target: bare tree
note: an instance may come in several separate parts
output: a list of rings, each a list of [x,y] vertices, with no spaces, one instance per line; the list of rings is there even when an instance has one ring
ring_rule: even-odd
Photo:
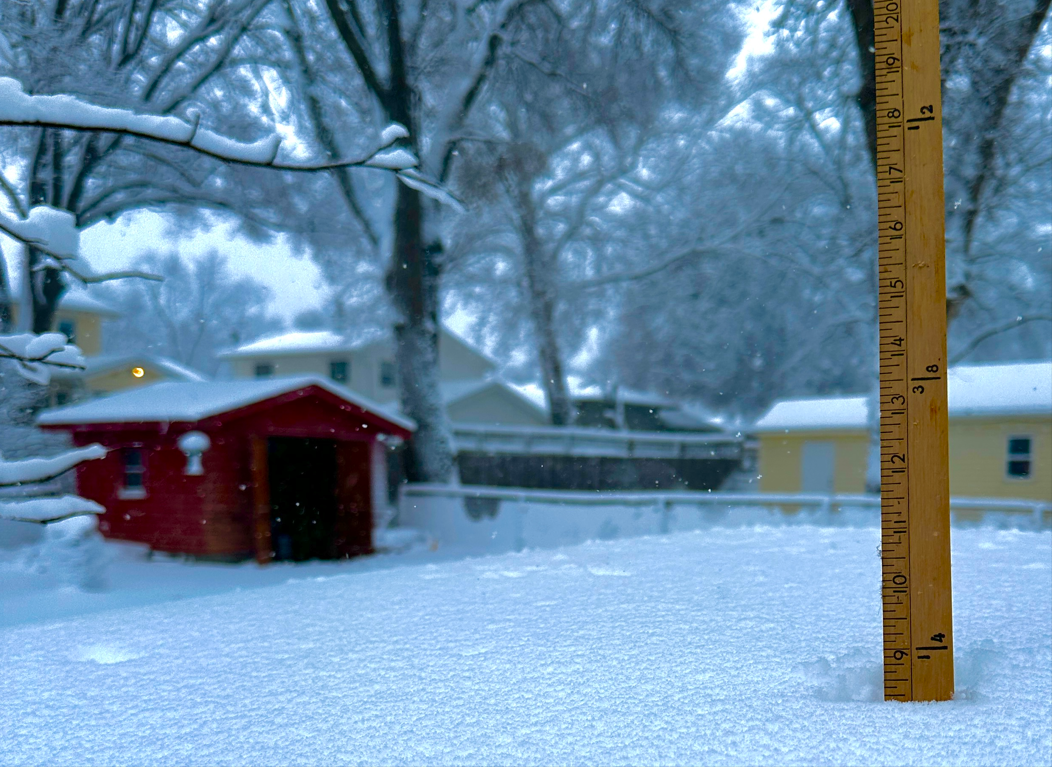
[[[448,179],[462,138],[461,129],[477,103],[484,83],[504,51],[518,42],[520,29],[528,25],[530,14],[550,14],[554,10],[535,0],[503,0],[465,5],[450,3],[420,5],[383,0],[375,4],[356,0],[323,0],[287,6],[297,22],[293,47],[299,44],[301,71],[316,100],[308,102],[318,141],[332,144],[343,119],[374,115],[381,121],[399,123],[409,129],[408,144],[421,159],[422,177],[442,183]],[[407,456],[407,473],[411,480],[446,481],[453,473],[451,438],[438,390],[437,343],[439,323],[439,285],[445,264],[441,207],[422,194],[420,187],[400,183],[393,192],[393,229],[387,243],[379,231],[370,236],[369,205],[362,200],[362,188],[343,178],[337,180],[349,207],[355,210],[366,238],[391,254],[384,281],[393,311],[403,411],[419,424]],[[310,21],[327,17],[325,28],[310,26]],[[329,75],[318,83],[315,77],[324,69]],[[333,59],[333,45],[339,46],[339,56]],[[353,107],[333,107],[333,100]]]
[[[975,237],[988,189],[995,175],[999,146],[1005,139],[1004,121],[1015,84],[1025,71],[1027,58],[1047,16],[1050,0],[1019,0],[1007,4],[993,0],[941,0],[940,5],[941,54],[945,148],[947,279],[947,313],[952,323],[973,293]],[[862,0],[847,0],[855,31],[862,80],[856,97],[865,121],[871,157],[876,164],[876,84],[873,58],[874,24],[872,4]]]
[[[462,233],[469,258],[483,255],[491,247],[515,250],[520,295],[554,425],[570,424],[574,414],[565,379],[564,345],[581,336],[596,318],[592,296],[564,288],[589,261],[617,259],[615,243],[624,242],[625,206],[638,206],[664,217],[666,211],[655,205],[657,154],[677,151],[683,112],[689,110],[715,123],[734,101],[723,76],[742,38],[734,7],[699,4],[668,14],[656,25],[651,6],[571,5],[546,27],[532,29],[535,51],[514,50],[496,69],[487,86],[487,109],[469,124],[481,139],[465,142],[458,186],[471,190],[479,200],[480,221]],[[492,313],[493,304],[476,308]]]
[[[12,53],[6,67],[16,70],[29,93],[76,93],[94,102],[156,115],[187,115],[211,111],[224,101],[259,100],[264,95],[257,70],[277,58],[282,38],[264,25],[267,0],[202,0],[190,3],[173,0],[66,0],[57,3],[33,2],[2,5],[0,19]],[[13,134],[17,182],[5,177],[0,188],[13,208],[24,215],[33,206],[46,205],[73,213],[77,226],[82,228],[132,209],[172,204],[207,204],[226,195],[220,166],[197,152],[168,147],[125,134],[42,125]],[[45,333],[66,285],[60,270],[49,264],[49,255],[38,248],[29,248],[28,269],[31,275],[32,330]],[[262,114],[241,110],[224,116],[224,130],[237,139],[273,133]]]
[[[173,253],[165,255],[146,253],[136,261],[137,267],[163,276],[163,282],[128,281],[107,286],[102,293],[110,304],[121,307],[123,317],[113,321],[107,337],[106,352],[142,351],[162,354],[208,374],[214,374],[218,365],[217,352],[282,328],[282,321],[268,311],[270,290],[252,277],[236,277],[231,273],[226,257],[214,250],[188,263]]]

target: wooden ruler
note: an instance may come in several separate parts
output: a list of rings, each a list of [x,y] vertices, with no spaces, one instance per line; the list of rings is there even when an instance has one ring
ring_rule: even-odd
[[[877,101],[881,478],[883,643],[885,699],[904,701],[948,700],[954,693],[947,429],[945,256],[938,0],[874,0]]]

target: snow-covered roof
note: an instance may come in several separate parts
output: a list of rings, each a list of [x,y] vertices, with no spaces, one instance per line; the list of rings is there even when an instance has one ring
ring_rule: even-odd
[[[752,430],[758,432],[777,431],[810,430],[865,429],[867,425],[867,396],[857,397],[812,398],[785,400],[775,403],[763,417],[759,419]]]
[[[129,368],[140,366],[154,369],[170,378],[188,382],[205,382],[209,380],[207,376],[168,357],[150,354],[127,353],[123,354],[98,355],[86,359],[85,375],[90,376],[98,375],[122,368]]]
[[[948,392],[948,410],[950,418],[1021,415],[1052,415],[1052,362],[1033,363],[962,365],[950,369],[947,382]],[[849,396],[845,397],[793,399],[776,402],[751,430],[759,432],[810,430],[866,429],[868,421],[868,396]]]
[[[376,340],[373,336],[352,340],[343,335],[327,330],[320,331],[297,331],[268,336],[219,354],[221,358],[234,358],[268,356],[281,356],[307,354],[322,352],[348,352],[362,347]]]
[[[543,409],[547,409],[547,397],[545,391],[539,384],[531,382],[526,384],[507,384],[512,388],[529,400],[537,407]]]
[[[546,420],[549,416],[546,408],[537,404],[532,397],[525,394],[516,387],[499,378],[494,377],[480,380],[446,382],[440,383],[440,389],[444,405],[448,406],[466,399],[488,389],[499,389],[506,392],[529,408],[537,413],[539,417]]]
[[[1004,365],[980,365],[958,366],[950,369],[948,380],[950,416],[959,416],[1052,414],[1052,361],[1031,363],[1021,363]]]
[[[37,419],[41,425],[69,425],[107,423],[193,422],[234,410],[287,393],[313,386],[321,388],[353,405],[381,415],[406,430],[415,430],[412,420],[392,413],[369,400],[319,376],[300,376],[285,378],[196,382],[164,382],[128,390],[85,402],[44,412]]]
[[[107,318],[114,318],[119,317],[120,313],[107,304],[91,296],[84,289],[71,288],[60,298],[58,306],[61,309],[94,313]]]

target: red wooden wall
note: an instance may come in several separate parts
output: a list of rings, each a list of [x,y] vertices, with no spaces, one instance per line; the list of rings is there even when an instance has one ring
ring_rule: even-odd
[[[100,518],[100,529],[106,537],[147,543],[153,550],[224,559],[241,559],[255,556],[266,562],[269,552],[257,551],[257,544],[268,546],[269,534],[261,535],[267,521],[259,519],[263,489],[253,486],[252,444],[271,436],[337,439],[337,551],[344,557],[372,552],[372,522],[370,445],[381,433],[375,420],[334,404],[335,398],[314,395],[285,396],[238,411],[193,423],[163,424],[103,424],[72,427],[77,445],[99,442],[112,451],[104,458],[77,466],[78,493],[103,505],[107,511]],[[141,448],[144,462],[146,498],[122,498],[123,474],[122,448]],[[212,447],[203,454],[203,476],[185,475],[186,456],[177,448],[177,437],[190,430],[204,431],[210,438]]]

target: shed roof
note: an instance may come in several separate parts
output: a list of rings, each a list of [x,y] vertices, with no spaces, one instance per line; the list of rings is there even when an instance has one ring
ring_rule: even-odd
[[[161,422],[193,422],[236,410],[279,396],[311,387],[317,387],[406,431],[415,430],[415,424],[403,416],[396,415],[365,398],[318,376],[301,376],[275,379],[191,382],[165,382],[124,391],[85,402],[44,412],[38,418],[38,424],[50,426]]]
[[[948,377],[948,411],[951,418],[1027,415],[1052,415],[1052,361],[1032,363],[963,365],[951,368]],[[779,401],[754,425],[753,432],[806,430],[851,430],[867,428],[868,397],[854,395],[844,397],[795,399]]]

